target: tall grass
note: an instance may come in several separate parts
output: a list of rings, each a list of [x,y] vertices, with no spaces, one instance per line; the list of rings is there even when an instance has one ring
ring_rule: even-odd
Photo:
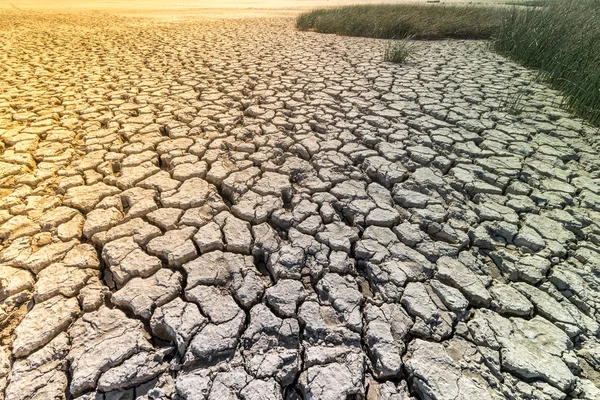
[[[509,5],[514,5],[521,6],[534,7],[543,6],[547,4],[549,0],[517,0],[513,1],[509,1],[504,4]]]
[[[383,60],[386,62],[400,63],[404,63],[413,58],[415,51],[414,45],[407,42],[403,40],[393,40],[387,44],[384,51],[384,55]]]
[[[334,33],[339,35],[369,37],[391,39],[400,39],[410,36],[416,39],[434,39],[447,38],[480,39],[490,38],[493,32],[498,28],[507,10],[499,7],[464,6],[426,5],[409,5],[405,4],[383,5],[362,5],[350,6],[328,9],[321,9],[301,14],[297,20],[297,27],[301,30],[312,30],[323,33]]]
[[[513,9],[503,20],[494,36],[493,46],[495,50],[519,62],[528,67],[540,70],[547,81],[565,94],[567,106],[580,115],[596,124],[600,124],[600,0],[549,0],[546,6],[529,9]]]

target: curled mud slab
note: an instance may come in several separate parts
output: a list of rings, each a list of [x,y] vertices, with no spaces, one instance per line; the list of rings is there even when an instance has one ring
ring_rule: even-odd
[[[291,19],[197,20],[170,23],[97,14],[6,13],[0,15],[0,138],[0,299],[1,303],[0,396],[9,399],[427,399],[597,399],[600,367],[598,272],[600,268],[600,135],[559,108],[559,94],[532,80],[534,74],[490,52],[483,42],[440,41],[420,43],[415,63],[401,66],[381,62],[383,41],[296,32]],[[503,111],[516,91],[521,99],[518,116]]]

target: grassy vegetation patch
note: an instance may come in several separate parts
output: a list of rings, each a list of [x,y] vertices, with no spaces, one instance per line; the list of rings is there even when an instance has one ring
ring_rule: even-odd
[[[600,124],[600,0],[549,0],[545,7],[522,9],[514,8],[504,19],[494,35],[493,47],[500,53],[510,57],[528,67],[540,70],[544,78],[566,95],[567,105],[578,114],[596,124]]]
[[[415,51],[414,45],[402,40],[395,40],[388,43],[384,51],[384,61],[388,62],[399,63],[404,63],[412,59]]]
[[[323,33],[333,33],[341,35],[393,39],[400,39],[410,36],[416,39],[437,39],[444,38],[485,39],[490,38],[492,34],[499,26],[507,10],[499,7],[427,5],[416,5],[398,4],[396,5],[360,5],[316,10],[300,15],[297,20],[297,27],[301,30],[312,30]]]
[[[547,4],[549,0],[517,0],[515,1],[509,1],[504,4],[508,5],[525,6],[532,7],[536,7],[543,6],[547,5]]]

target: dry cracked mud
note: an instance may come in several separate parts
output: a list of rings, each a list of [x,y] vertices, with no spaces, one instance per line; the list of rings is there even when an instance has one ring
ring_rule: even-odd
[[[175,22],[94,14],[2,12],[0,22],[0,241],[0,398],[13,399],[395,399],[600,399],[600,291],[600,137],[596,131],[560,108],[560,96],[535,79],[533,73],[489,51],[484,41],[435,41],[418,43],[418,54],[413,64],[399,65],[381,62],[384,41],[297,32],[292,19],[186,20]],[[512,93],[520,93],[521,113],[507,112]]]

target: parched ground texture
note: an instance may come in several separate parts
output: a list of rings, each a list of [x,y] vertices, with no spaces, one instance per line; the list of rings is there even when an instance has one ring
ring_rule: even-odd
[[[418,54],[411,65],[382,63],[383,41],[296,32],[293,19],[187,20],[176,22],[95,14],[0,13],[0,321],[0,398],[15,399],[389,399],[600,399],[600,291],[600,134],[558,107],[559,95],[534,79],[534,74],[489,51],[485,42],[439,41],[418,43]]]

